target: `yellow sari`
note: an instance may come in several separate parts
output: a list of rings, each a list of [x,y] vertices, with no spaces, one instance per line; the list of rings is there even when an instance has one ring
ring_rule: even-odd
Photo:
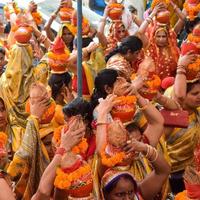
[[[180,171],[185,169],[185,167],[192,163],[193,158],[193,154],[194,148],[196,144],[196,139],[200,134],[199,129],[200,131],[200,124],[198,119],[200,115],[200,111],[198,110],[197,109],[196,113],[191,114],[189,117],[189,127],[184,129],[185,128],[175,128],[167,139],[167,148],[172,166],[171,171],[172,173]]]
[[[9,166],[7,170],[8,174],[15,180],[16,184],[15,188],[15,192],[18,198],[25,200],[30,200],[33,195],[36,191],[38,187],[41,177],[45,169],[48,165],[50,161],[48,154],[44,145],[40,139],[53,132],[53,128],[51,126],[44,129],[39,129],[39,124],[37,119],[32,116],[31,115],[28,119],[26,130],[20,147],[15,154],[12,161]]]
[[[29,88],[34,79],[33,75],[32,62],[32,49],[30,45],[22,45],[16,44],[18,45],[14,45],[11,51],[7,67],[5,73],[1,76],[0,81],[0,97],[4,100],[7,111],[9,115],[9,124],[11,127],[11,131],[10,135],[12,136],[12,148],[14,152],[17,150],[21,142],[21,139],[25,129],[26,125],[26,119],[28,115],[25,111],[25,103],[28,98],[29,94]]]

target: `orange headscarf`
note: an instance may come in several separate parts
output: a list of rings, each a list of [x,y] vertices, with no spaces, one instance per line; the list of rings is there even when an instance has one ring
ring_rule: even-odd
[[[108,40],[108,46],[107,44],[106,54],[108,54],[116,47],[118,42],[121,42],[121,40],[118,36],[118,31],[122,26],[125,30],[125,36],[124,38],[128,36],[129,36],[129,34],[125,27],[125,26],[121,20],[115,20],[117,21],[113,21],[109,29],[109,32],[107,40]]]

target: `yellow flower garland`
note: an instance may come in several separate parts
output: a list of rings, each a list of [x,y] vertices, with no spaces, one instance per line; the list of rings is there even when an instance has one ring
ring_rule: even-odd
[[[188,2],[185,2],[183,6],[186,11],[188,14],[189,19],[192,21],[194,20],[200,10],[200,3],[195,6],[189,6]]]
[[[154,7],[160,3],[164,3],[168,5],[169,5],[169,2],[171,1],[167,0],[153,0],[152,5],[151,3],[151,8],[154,9]]]
[[[57,188],[62,189],[69,189],[72,184],[72,182],[77,180],[84,176],[85,175],[91,172],[91,168],[89,164],[85,164],[85,165],[79,168],[71,173],[67,173],[63,172],[64,171],[60,168],[57,169],[56,173],[57,175],[54,182],[54,186]]]

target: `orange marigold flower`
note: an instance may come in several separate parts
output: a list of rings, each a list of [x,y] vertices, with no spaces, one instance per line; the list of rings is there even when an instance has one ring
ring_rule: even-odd
[[[122,161],[126,158],[126,154],[123,152],[116,153],[115,155],[111,156],[107,156],[105,152],[105,148],[104,147],[100,154],[101,156],[102,164],[108,167],[113,167],[118,164],[121,163],[122,163]]]
[[[183,7],[186,11],[190,20],[193,21],[198,14],[200,9],[200,3],[195,6],[189,6],[188,2],[186,1],[183,6]]]
[[[58,168],[56,171],[56,177],[54,182],[54,186],[60,189],[69,189],[73,182],[74,181],[76,181],[85,175],[90,173],[91,172],[91,168],[89,164],[85,164],[76,170],[68,174],[64,173],[61,168]]]
[[[175,200],[187,200],[188,199],[186,190],[182,191],[184,192],[179,193],[175,196]]]
[[[5,145],[7,142],[8,137],[7,136],[4,132],[0,132],[0,143],[3,145]]]

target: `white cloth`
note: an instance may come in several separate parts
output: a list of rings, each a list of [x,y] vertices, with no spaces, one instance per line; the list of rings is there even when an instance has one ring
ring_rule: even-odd
[[[126,7],[125,9],[122,16],[122,21],[129,33],[129,35],[132,35],[136,33],[139,27],[133,22],[131,13],[129,11]]]
[[[144,0],[124,0],[123,5],[124,3],[124,5],[127,10],[129,5],[135,6],[134,7],[137,9],[138,13],[138,17],[141,19],[143,19],[143,14],[145,10],[145,5]]]

